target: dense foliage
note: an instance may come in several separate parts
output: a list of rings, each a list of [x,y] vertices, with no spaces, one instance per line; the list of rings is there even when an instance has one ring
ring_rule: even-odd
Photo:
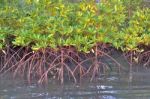
[[[94,45],[99,42],[112,44],[115,48],[122,49],[123,51],[138,50],[142,50],[137,47],[141,44],[148,45],[150,44],[150,8],[143,8],[141,5],[142,1],[137,2],[137,0],[102,0],[98,3],[95,2],[95,0],[84,0],[80,2],[73,3],[68,1],[58,0],[2,0],[0,6],[0,49],[2,49],[9,45],[18,46],[26,46],[30,47],[34,50],[37,50],[50,47],[56,50],[59,47],[68,46],[72,46],[77,47],[78,51],[89,52]]]

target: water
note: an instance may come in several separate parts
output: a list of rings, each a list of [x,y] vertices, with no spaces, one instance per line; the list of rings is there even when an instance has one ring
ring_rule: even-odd
[[[84,79],[81,84],[74,84],[70,82],[65,82],[65,84],[61,85],[58,82],[54,81],[50,81],[48,85],[44,86],[38,86],[37,84],[33,84],[29,85],[25,81],[18,79],[10,79],[9,77],[0,79],[0,99],[150,99],[150,70],[148,69],[143,69],[139,68],[141,69],[134,69],[134,70],[131,74],[127,73],[123,73],[117,74],[119,73],[113,73],[113,72],[105,76],[102,76],[96,79],[92,82],[88,82],[90,81],[88,79]]]

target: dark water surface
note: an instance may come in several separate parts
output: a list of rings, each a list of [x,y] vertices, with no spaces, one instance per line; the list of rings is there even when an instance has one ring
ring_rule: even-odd
[[[64,85],[60,86],[60,84],[54,81],[50,81],[50,83],[46,86],[45,87],[39,86],[35,85],[37,84],[32,84],[30,85],[26,84],[26,81],[22,81],[19,79],[9,79],[9,77],[0,79],[0,99],[150,99],[150,70],[146,69],[140,69],[137,69],[133,72],[131,74],[127,73],[123,73],[117,74],[119,73],[113,73],[113,72],[103,77],[97,78],[96,81],[90,82],[86,79],[85,78],[81,84],[74,84],[70,82],[66,82]]]

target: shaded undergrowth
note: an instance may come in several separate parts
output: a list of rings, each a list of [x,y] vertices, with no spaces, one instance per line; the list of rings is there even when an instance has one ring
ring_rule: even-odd
[[[143,48],[140,48],[145,50],[137,51],[135,50],[131,51],[127,51],[123,53],[124,58],[127,60],[130,65],[136,64],[140,64],[145,66],[145,67],[149,66],[150,62],[150,50],[149,46],[140,46]]]

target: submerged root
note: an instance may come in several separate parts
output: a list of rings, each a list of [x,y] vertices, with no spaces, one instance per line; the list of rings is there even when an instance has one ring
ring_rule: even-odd
[[[29,84],[30,83],[34,80],[38,80],[38,84],[47,83],[50,78],[55,79],[57,78],[62,84],[64,81],[64,79],[71,80],[73,80],[75,83],[82,79],[85,76],[90,74],[91,76],[91,80],[92,80],[98,75],[102,73],[104,73],[109,69],[111,68],[108,64],[102,61],[101,60],[102,57],[106,57],[110,59],[117,65],[119,70],[120,70],[121,66],[116,60],[107,53],[101,50],[100,46],[98,45],[93,48],[94,52],[91,52],[87,54],[80,52],[78,52],[75,48],[71,47],[61,47],[59,50],[55,51],[51,49],[47,48],[48,49],[42,49],[35,52],[34,52],[30,49],[26,48],[22,48],[12,49],[8,51],[6,55],[1,56],[0,59],[5,61],[0,63],[0,72],[2,76],[8,72],[12,71],[14,77],[23,77],[23,78],[28,80]]]

